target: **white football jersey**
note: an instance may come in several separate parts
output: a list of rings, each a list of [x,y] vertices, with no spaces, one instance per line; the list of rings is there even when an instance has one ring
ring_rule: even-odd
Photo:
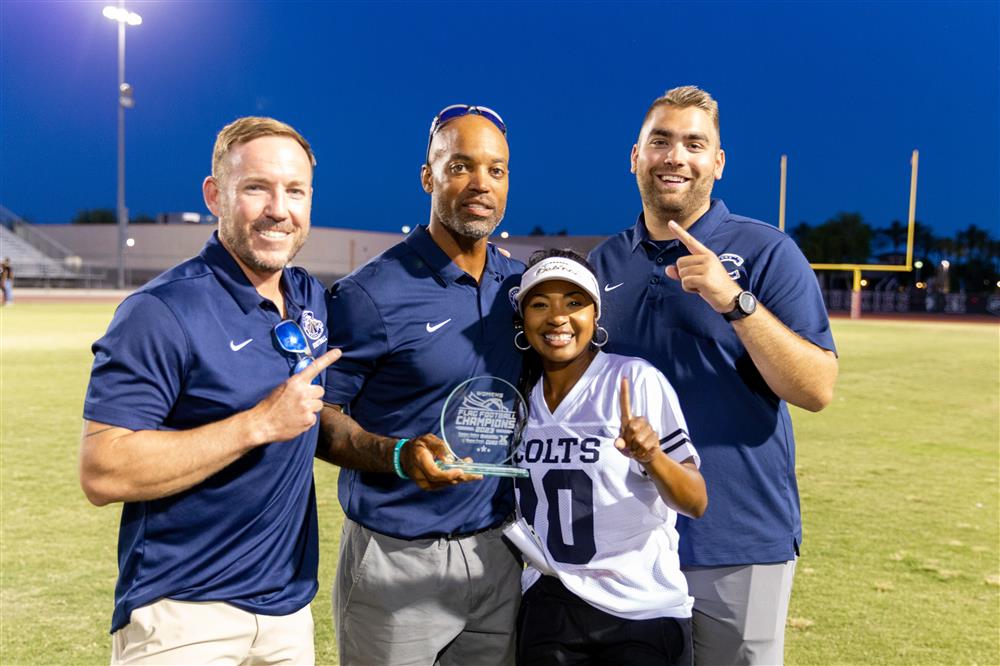
[[[661,448],[678,463],[692,457],[700,467],[700,460],[689,438],[676,395],[666,378],[645,360],[600,352],[553,414],[544,401],[543,377],[529,394],[530,414],[515,460],[518,466],[530,469],[530,479],[517,479],[518,511],[537,545],[521,580],[525,591],[544,573],[557,575],[566,588],[600,610],[627,619],[691,616],[692,601],[679,566],[677,550],[676,513],[665,504],[641,464],[627,457],[613,446],[620,429],[620,378],[630,377],[632,415],[646,417],[661,439]]]

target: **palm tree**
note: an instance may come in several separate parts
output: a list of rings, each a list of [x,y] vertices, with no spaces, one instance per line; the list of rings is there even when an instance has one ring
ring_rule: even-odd
[[[971,223],[967,228],[957,232],[954,241],[955,250],[960,260],[956,273],[961,288],[973,291],[983,291],[992,288],[996,283],[997,273],[995,269],[997,248],[988,231]]]
[[[985,258],[987,252],[989,247],[990,235],[986,230],[980,228],[976,225],[972,223],[969,227],[956,233],[955,241],[956,243],[956,249],[960,257],[967,260]]]
[[[907,240],[908,231],[908,227],[898,220],[893,220],[888,227],[880,228],[875,231],[876,237],[880,239],[888,242],[893,254],[900,254],[900,246],[904,246]]]
[[[989,264],[996,272],[1000,272],[1000,240],[996,240],[990,239],[987,246],[988,258]]]
[[[918,220],[914,224],[914,257],[930,261],[932,255],[935,251],[937,245],[938,239],[931,228]]]
[[[814,236],[814,228],[806,222],[802,221],[790,230],[790,234],[806,257],[813,262],[818,262],[818,248]]]
[[[796,233],[802,232],[804,239],[800,242],[807,257],[812,261],[818,263],[867,263],[871,255],[871,244],[874,233],[872,229],[858,212],[841,212],[820,225],[811,229],[806,225],[801,225],[796,229]]]
[[[956,257],[956,243],[954,239],[946,237],[938,237],[935,242],[934,248],[939,260],[946,260],[953,261]]]

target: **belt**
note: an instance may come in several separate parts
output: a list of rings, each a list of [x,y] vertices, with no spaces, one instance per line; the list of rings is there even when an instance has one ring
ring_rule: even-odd
[[[440,540],[455,541],[493,531],[501,530],[513,521],[515,517],[511,514],[500,522],[491,526],[467,532],[458,532],[447,534],[430,534],[411,537],[401,537],[388,535],[354,521],[348,517],[347,519],[358,524],[363,529],[391,538],[406,541],[431,540],[431,541]]]
[[[492,526],[468,532],[458,533],[454,533],[432,538],[442,538],[449,541],[459,540],[474,536],[495,530],[500,529],[506,525],[506,521],[499,524]]]

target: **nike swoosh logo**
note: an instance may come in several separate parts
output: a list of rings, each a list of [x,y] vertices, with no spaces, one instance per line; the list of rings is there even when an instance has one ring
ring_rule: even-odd
[[[428,333],[432,333],[436,331],[451,321],[451,318],[448,319],[437,324],[432,325],[429,321],[426,325],[426,330]]]
[[[254,340],[250,338],[241,343],[237,344],[231,340],[229,344],[232,351],[238,351],[245,347]]]
[[[617,283],[619,284],[611,285],[607,285],[607,283],[604,287],[604,292],[609,292],[614,290],[623,285],[623,283]]]

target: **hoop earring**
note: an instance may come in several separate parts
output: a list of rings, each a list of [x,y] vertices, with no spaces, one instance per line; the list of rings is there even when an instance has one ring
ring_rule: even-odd
[[[518,329],[515,334],[513,339],[513,343],[516,348],[521,351],[527,351],[532,348],[529,342],[528,344],[523,329]],[[526,346],[522,346],[518,344],[518,340],[519,336],[524,336]]]
[[[595,334],[590,343],[599,349],[606,345],[609,340],[609,335],[607,330],[603,326],[598,326],[596,330],[595,329]],[[597,339],[597,333],[603,332],[604,336],[602,341],[598,342]]]

